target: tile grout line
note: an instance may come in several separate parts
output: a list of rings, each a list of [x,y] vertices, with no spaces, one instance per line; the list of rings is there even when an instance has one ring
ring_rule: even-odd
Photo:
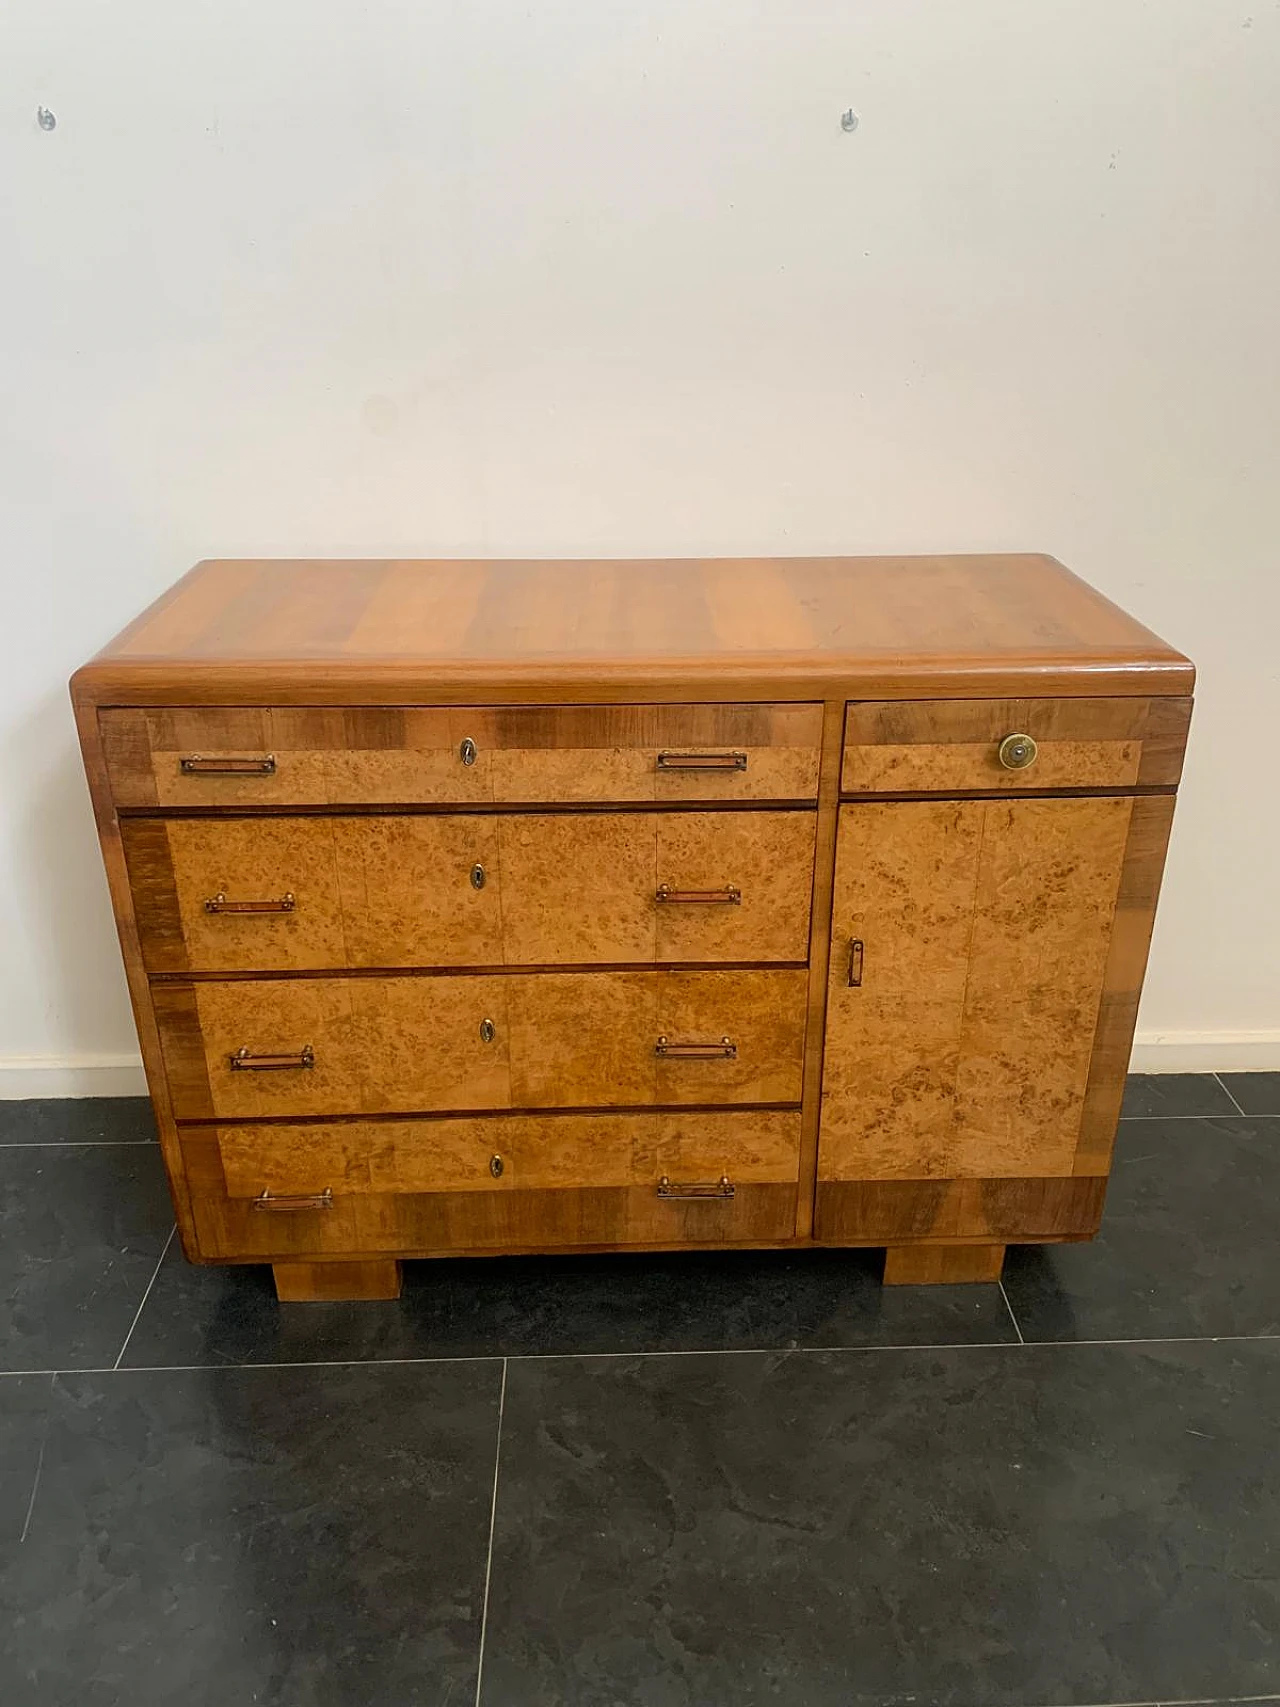
[[[1280,1703],[1280,1694],[1226,1698],[1218,1697],[1208,1698],[1204,1697],[1137,1701],[1083,1704],[1083,1707],[1248,1707],[1252,1704]]]
[[[0,1143],[0,1149],[10,1149],[27,1150],[50,1148],[62,1150],[73,1150],[100,1147],[145,1147],[151,1149],[159,1149],[153,1140],[49,1140],[28,1142]]]
[[[22,1377],[211,1372],[226,1370],[266,1370],[405,1367],[493,1362],[562,1361],[637,1358],[743,1356],[863,1355],[912,1352],[997,1351],[1020,1348],[1062,1350],[1135,1346],[1242,1344],[1280,1342],[1280,1332],[1253,1334],[1142,1336],[1110,1339],[896,1343],[892,1344],[718,1347],[653,1350],[632,1349],[514,1353],[493,1352],[409,1358],[338,1358],[305,1360],[83,1367],[54,1369],[0,1370],[0,1381]]]
[[[1233,1099],[1233,1109],[1212,1114],[1185,1115],[1173,1114],[1150,1115],[1146,1116],[1128,1115],[1121,1118],[1120,1125],[1154,1122],[1166,1123],[1176,1121],[1216,1121],[1243,1118],[1251,1121],[1256,1120],[1278,1119],[1280,1115],[1246,1114]]]
[[[1003,1278],[997,1281],[1010,1318],[1017,1334],[1018,1342],[1021,1346],[1026,1344],[1021,1328],[1006,1291]]]
[[[508,1360],[504,1356],[503,1360],[497,1424],[497,1432],[491,1508],[478,1653],[475,1707],[480,1707],[483,1673],[484,1653],[486,1637],[497,1501]]]
[[[176,1232],[176,1223],[170,1230],[139,1305],[116,1360],[112,1368],[112,1372],[119,1371],[121,1363],[161,1267]]]
[[[1247,1117],[1233,1093],[1226,1084],[1220,1073],[1214,1073],[1213,1076],[1221,1088],[1230,1100],[1240,1115]]]

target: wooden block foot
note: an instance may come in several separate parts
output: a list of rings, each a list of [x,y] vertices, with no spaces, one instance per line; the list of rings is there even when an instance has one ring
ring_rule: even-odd
[[[272,1264],[278,1299],[284,1301],[392,1300],[400,1296],[402,1282],[401,1264],[394,1259],[369,1259],[349,1261],[289,1261]]]
[[[1005,1244],[917,1244],[887,1248],[883,1280],[885,1285],[965,1283],[999,1281],[1006,1249]]]

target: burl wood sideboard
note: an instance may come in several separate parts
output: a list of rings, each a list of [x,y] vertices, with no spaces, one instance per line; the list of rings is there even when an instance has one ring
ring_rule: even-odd
[[[197,1263],[271,1262],[282,1299],[394,1297],[403,1258],[452,1254],[809,1245],[887,1247],[887,1282],[995,1279],[1007,1243],[1084,1240],[1097,1231],[1191,708],[1192,665],[1049,557],[1005,556],[648,562],[215,561],[202,563],[73,678],[73,696],[139,1035],[185,1253]]]

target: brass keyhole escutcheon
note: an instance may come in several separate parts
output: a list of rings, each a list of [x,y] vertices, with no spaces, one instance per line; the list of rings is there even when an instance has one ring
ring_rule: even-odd
[[[481,1041],[487,1044],[493,1042],[496,1035],[496,1028],[493,1020],[487,1017],[480,1022],[479,1033]]]
[[[491,1158],[489,1164],[489,1170],[492,1176],[496,1179],[501,1177],[504,1171],[504,1162],[501,1154],[494,1154]]]
[[[1009,733],[1001,740],[998,750],[998,759],[1002,767],[1011,770],[1019,770],[1029,767],[1035,760],[1038,754],[1038,746],[1035,740],[1026,733]]]
[[[477,754],[476,742],[468,736],[460,743],[459,754],[461,763],[465,766],[472,766],[475,762]]]
[[[482,890],[486,882],[486,872],[482,863],[476,862],[472,867],[470,873],[470,881],[473,888],[477,890]]]

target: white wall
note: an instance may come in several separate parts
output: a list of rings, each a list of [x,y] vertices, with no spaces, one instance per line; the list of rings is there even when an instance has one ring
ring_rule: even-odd
[[[1280,8],[1273,0],[246,0],[10,0],[0,67],[0,484],[5,662],[0,684],[0,1052],[11,1088],[109,1088],[125,1080],[68,1069],[132,1058],[131,1029],[65,694],[66,674],[197,556],[245,554],[649,554],[1049,549],[1198,659],[1200,704],[1141,1026],[1147,1063],[1280,1066],[1279,592]],[[52,134],[34,123],[39,102],[57,114]]]

